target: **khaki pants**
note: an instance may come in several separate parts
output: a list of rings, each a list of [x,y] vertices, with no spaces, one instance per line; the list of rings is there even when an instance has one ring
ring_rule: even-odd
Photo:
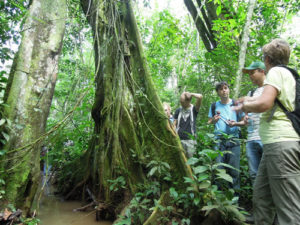
[[[281,142],[263,145],[263,155],[259,167],[257,176],[254,185],[253,204],[255,225],[271,225],[274,220],[275,212],[277,215],[279,225],[300,225],[300,143],[291,141],[292,142]]]
[[[193,157],[193,155],[195,151],[196,145],[196,141],[194,140],[181,140],[181,143],[186,152],[186,156],[189,158]]]

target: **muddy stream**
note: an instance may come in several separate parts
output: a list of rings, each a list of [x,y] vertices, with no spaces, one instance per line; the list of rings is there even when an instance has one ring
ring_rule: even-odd
[[[112,225],[112,222],[108,221],[96,221],[95,210],[88,210],[83,212],[81,211],[75,211],[73,210],[84,206],[78,201],[64,201],[60,198],[54,195],[52,188],[47,185],[46,186],[40,202],[39,207],[38,219],[40,219],[40,225]]]
[[[40,225],[111,225],[113,222],[105,221],[96,221],[95,211],[75,212],[73,210],[82,206],[80,202],[76,201],[62,201],[58,198],[54,196],[48,196],[43,199],[43,201],[40,205],[40,212],[38,217],[40,220]]]

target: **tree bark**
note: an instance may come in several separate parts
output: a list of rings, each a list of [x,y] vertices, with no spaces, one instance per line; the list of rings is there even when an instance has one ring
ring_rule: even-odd
[[[185,4],[191,15],[194,21],[199,34],[204,44],[206,49],[209,51],[213,50],[215,46],[213,44],[214,39],[211,39],[212,35],[210,35],[207,28],[205,24],[201,18],[197,11],[197,9],[192,0],[184,0]]]
[[[117,206],[123,201],[121,197],[116,198],[116,193],[110,189],[109,181],[121,176],[126,180],[126,187],[132,196],[137,190],[137,185],[147,182],[146,175],[149,170],[146,166],[151,160],[163,161],[170,165],[172,173],[172,179],[178,183],[178,188],[185,188],[187,184],[183,183],[183,177],[192,177],[191,169],[186,164],[186,159],[178,137],[174,135],[169,126],[168,119],[165,114],[160,100],[156,93],[152,79],[148,70],[134,14],[129,0],[122,0],[116,5],[115,1],[81,0],[83,10],[93,30],[96,71],[96,89],[95,100],[92,110],[92,115],[95,122],[94,134],[87,151],[79,163],[86,166],[72,175],[73,183],[79,184],[82,180],[86,181],[81,186],[88,185],[98,201]],[[169,185],[162,178],[158,178],[162,186],[162,194]],[[123,209],[118,209],[118,213]]]
[[[214,4],[211,0],[211,2],[206,2],[205,0],[202,4],[200,0],[197,0],[198,5],[204,21],[207,28],[207,35],[209,39],[212,44],[212,45],[214,49],[217,45],[214,34],[214,31],[212,30],[213,26],[213,20],[217,19],[217,18],[216,14],[210,15],[209,12],[210,14],[209,8],[213,7],[215,9]]]
[[[183,0],[186,6],[193,19],[199,34],[205,47],[207,51],[211,52],[217,47],[219,40],[216,39],[217,31],[213,29],[214,20],[219,20],[217,19],[226,20],[230,18],[233,18],[236,14],[234,10],[232,1],[221,2],[222,9],[219,15],[217,13],[217,7],[214,1],[206,1],[196,0],[197,6],[195,5],[193,0]]]
[[[253,12],[256,2],[256,0],[250,0],[247,14],[247,18],[246,23],[244,29],[241,46],[240,45],[239,62],[239,67],[237,73],[234,89],[234,98],[238,98],[240,91],[241,82],[242,76],[242,70],[244,66],[247,49],[247,45],[249,37],[249,32],[250,26],[252,19]]]
[[[10,73],[9,83],[6,90],[5,99],[4,117],[11,121],[11,127],[6,126],[6,131],[10,138],[3,148],[7,151],[6,155],[1,158],[1,176],[5,181],[5,195],[0,204],[3,208],[9,203],[18,208],[22,208],[27,214],[32,206],[34,197],[40,180],[40,154],[41,142],[35,142],[45,131],[46,122],[49,112],[55,86],[58,67],[58,60],[61,50],[66,18],[66,0],[33,0],[23,27],[22,41],[19,50],[14,59],[13,66]]]

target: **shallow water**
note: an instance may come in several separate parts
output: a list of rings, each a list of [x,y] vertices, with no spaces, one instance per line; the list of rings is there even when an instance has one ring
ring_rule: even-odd
[[[39,225],[112,225],[112,222],[108,221],[96,221],[95,211],[90,207],[85,211],[74,211],[74,209],[77,209],[83,206],[80,201],[64,201],[60,198],[54,195],[55,189],[53,185],[49,184],[46,174],[45,172],[42,176],[42,182],[43,186],[41,189],[42,194],[41,195],[41,199],[39,203],[39,208],[37,218],[40,219]]]
[[[110,225],[113,223],[109,221],[96,221],[95,212],[94,210],[88,210],[84,212],[74,212],[73,210],[77,208],[82,207],[81,203],[77,201],[62,201],[57,197],[49,195],[43,197],[42,201],[40,204],[40,208],[38,216],[40,220],[40,225]]]

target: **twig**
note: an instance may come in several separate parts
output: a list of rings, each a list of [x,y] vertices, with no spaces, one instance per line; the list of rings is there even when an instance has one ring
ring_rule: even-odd
[[[96,204],[93,202],[90,203],[84,206],[79,208],[73,209],[74,212],[80,211],[84,211],[89,207],[93,206]]]

